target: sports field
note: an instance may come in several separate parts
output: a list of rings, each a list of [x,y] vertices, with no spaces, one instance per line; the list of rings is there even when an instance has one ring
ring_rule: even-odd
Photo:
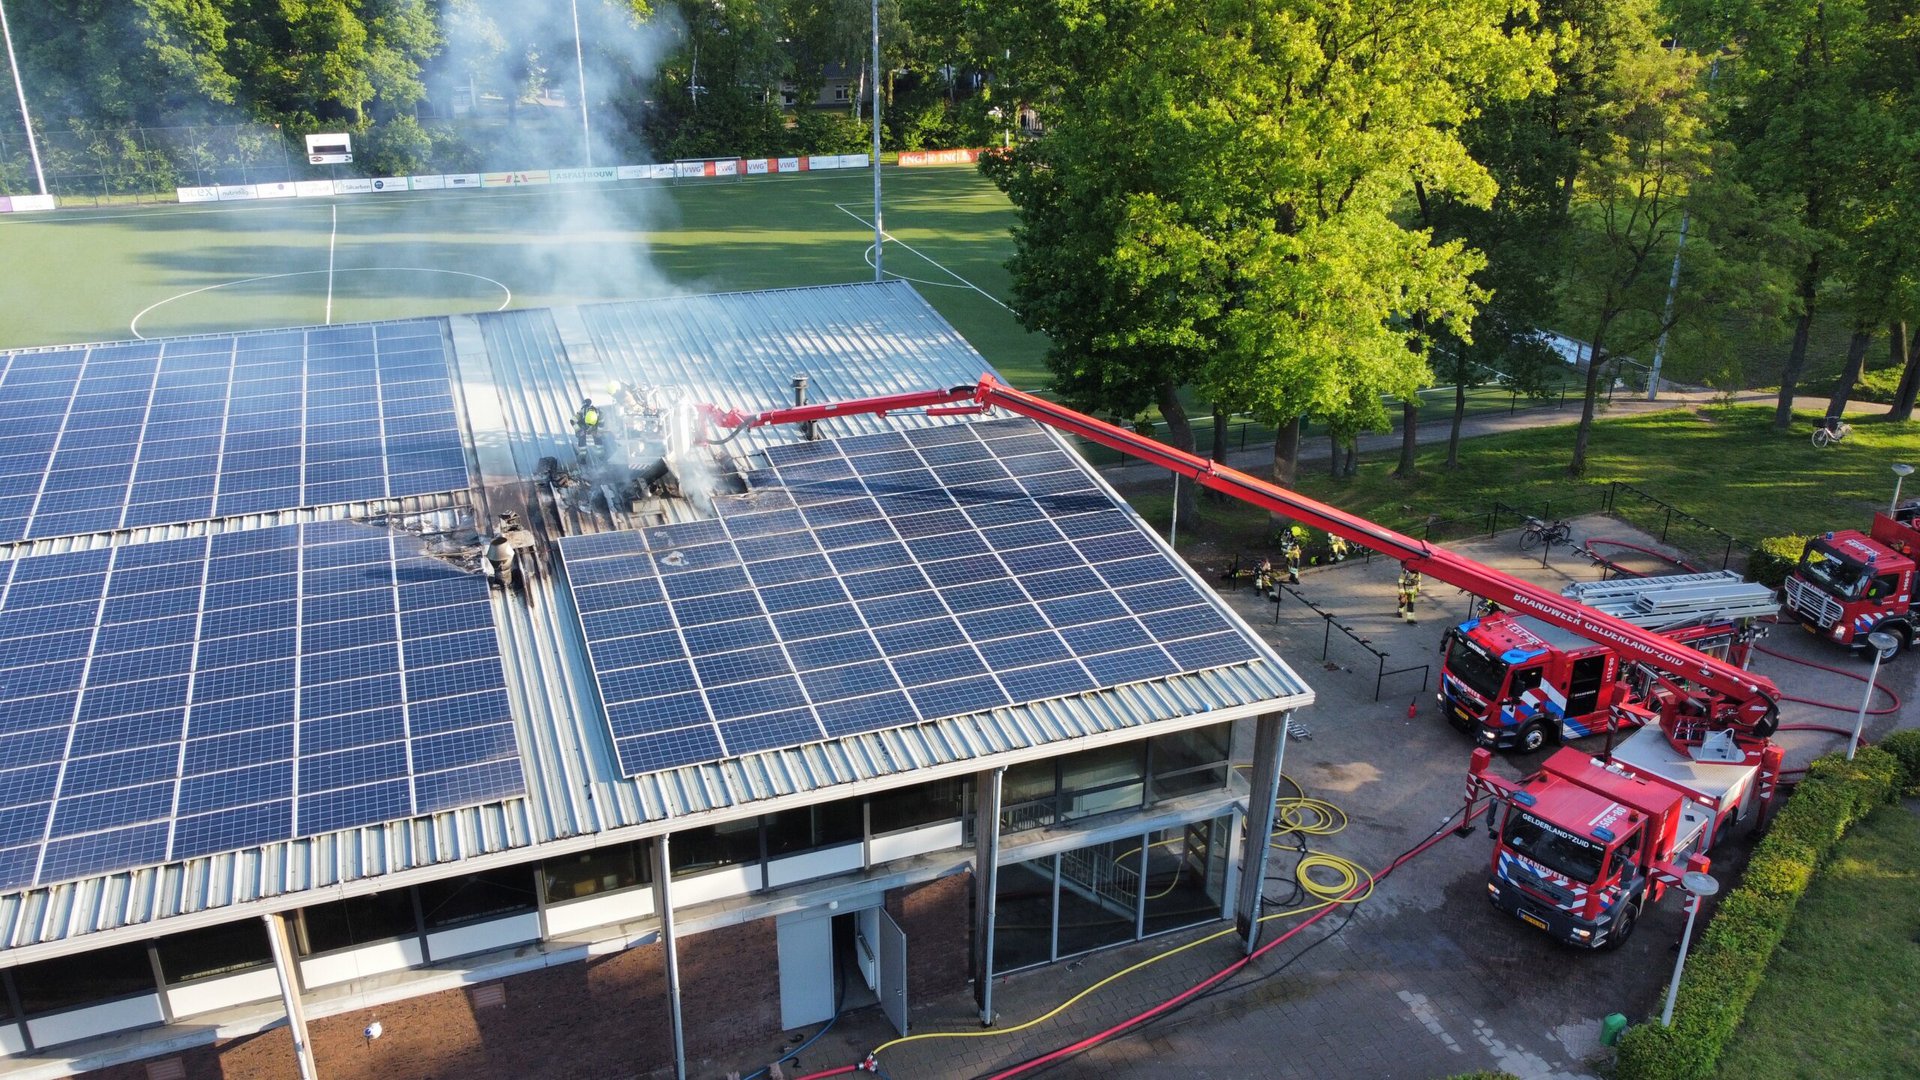
[[[871,172],[851,172],[688,183],[655,182],[366,195],[337,198],[74,211],[0,217],[0,242],[9,270],[0,277],[0,349],[206,332],[372,320],[655,296],[675,292],[714,292],[872,280]],[[887,169],[884,175],[885,271],[914,282],[923,296],[1012,381],[1030,388],[1044,381],[1043,339],[1022,331],[1005,305],[1012,210],[1003,196],[971,168]]]

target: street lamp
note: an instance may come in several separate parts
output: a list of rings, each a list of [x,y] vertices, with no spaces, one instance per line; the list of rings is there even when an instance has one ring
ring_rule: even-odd
[[[1690,871],[1682,875],[1681,887],[1689,894],[1688,916],[1663,1011],[1661,1023],[1663,1027],[1670,1027],[1672,1015],[1696,918],[1704,898],[1717,894],[1720,886],[1716,878],[1704,872]]]
[[[1904,463],[1894,463],[1891,468],[1896,477],[1896,485],[1891,508],[1891,512],[1897,513],[1900,505],[1899,499],[1902,481],[1915,471],[1914,466]]]
[[[27,100],[3,3],[0,5],[0,36],[4,41],[33,166],[40,196],[44,197],[49,193],[28,109]]]
[[[1868,709],[1876,684],[1878,671],[1883,659],[1897,651],[1901,642],[1894,634],[1882,631],[1875,631],[1867,635],[1869,646],[1873,651],[1873,666],[1849,742],[1846,756],[1849,761],[1853,759],[1860,739]]]

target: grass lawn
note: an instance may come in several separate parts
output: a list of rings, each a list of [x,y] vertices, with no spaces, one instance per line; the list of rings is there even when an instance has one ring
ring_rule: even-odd
[[[676,292],[723,292],[872,280],[871,172],[852,171],[684,184],[655,182],[367,195],[325,199],[84,209],[0,217],[0,237],[13,272],[0,276],[0,348],[435,315],[655,296]],[[972,168],[890,169],[885,172],[886,273],[910,280],[938,311],[1016,385],[1035,388],[1044,382],[1044,339],[1024,332],[1005,305],[1012,210],[1003,196]]]
[[[1409,482],[1392,477],[1398,454],[1363,457],[1358,477],[1339,481],[1326,476],[1323,465],[1308,465],[1299,476],[1299,491],[1416,536],[1428,516],[1457,520],[1484,514],[1496,500],[1531,512],[1573,514],[1598,509],[1604,484],[1620,480],[1689,512],[1744,541],[1789,533],[1864,526],[1873,510],[1887,506],[1892,494],[1891,462],[1920,460],[1920,422],[1901,424],[1862,418],[1848,442],[1823,452],[1809,445],[1813,416],[1802,416],[1789,433],[1773,432],[1770,406],[1738,406],[1666,411],[1597,422],[1590,442],[1588,475],[1583,483],[1568,480],[1565,471],[1576,433],[1572,425],[1481,437],[1463,447],[1461,468],[1444,470],[1444,443],[1422,450],[1419,476]],[[1265,514],[1240,504],[1203,504],[1201,522],[1183,523],[1182,536],[1250,551],[1267,547]],[[1703,554],[1719,555],[1723,541],[1676,522],[1673,541]],[[1165,524],[1170,498],[1157,490],[1129,493],[1138,509]],[[1664,514],[1628,499],[1619,508],[1638,522],[1661,526]]]
[[[1860,1080],[1920,1077],[1920,922],[1920,816],[1905,807],[1885,807],[1872,814],[1847,836],[1802,900],[1785,940],[1774,954],[1761,987],[1720,1063],[1719,1076],[1731,1080],[1843,1077]]]

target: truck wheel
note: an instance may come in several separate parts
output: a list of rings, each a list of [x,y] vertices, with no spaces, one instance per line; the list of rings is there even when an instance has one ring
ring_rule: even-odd
[[[1904,625],[1887,626],[1884,631],[1897,639],[1895,647],[1880,653],[1881,662],[1891,661],[1912,644],[1912,629]],[[1874,651],[1870,645],[1860,651],[1862,656],[1871,661]]]
[[[1617,918],[1615,926],[1603,948],[1610,951],[1620,949],[1632,935],[1637,924],[1640,902],[1633,902],[1628,905]]]
[[[1547,741],[1547,731],[1542,723],[1535,721],[1522,728],[1517,737],[1516,745],[1521,751],[1530,753],[1535,752],[1544,747]]]

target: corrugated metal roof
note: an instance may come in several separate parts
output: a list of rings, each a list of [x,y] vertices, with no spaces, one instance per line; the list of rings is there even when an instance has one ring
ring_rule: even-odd
[[[1250,663],[772,751],[630,779],[620,775],[568,594],[546,573],[534,573],[519,594],[495,593],[495,615],[528,783],[527,798],[0,896],[0,966],[247,914],[400,885],[478,866],[521,861],[687,826],[992,766],[1140,735],[1140,729],[1193,726],[1309,704],[1312,690],[1276,655]],[[609,381],[683,388],[687,398],[754,411],[790,401],[792,375],[808,375],[812,400],[824,401],[970,383],[989,369],[982,358],[905,282],[688,297],[450,318],[474,454],[484,476],[480,511],[511,481],[533,475],[541,458],[570,452],[572,415],[578,398]],[[832,436],[954,421],[907,414],[835,419]],[[792,439],[791,432],[766,431],[741,439],[742,453]],[[419,505],[418,511],[453,513],[445,503]]]

